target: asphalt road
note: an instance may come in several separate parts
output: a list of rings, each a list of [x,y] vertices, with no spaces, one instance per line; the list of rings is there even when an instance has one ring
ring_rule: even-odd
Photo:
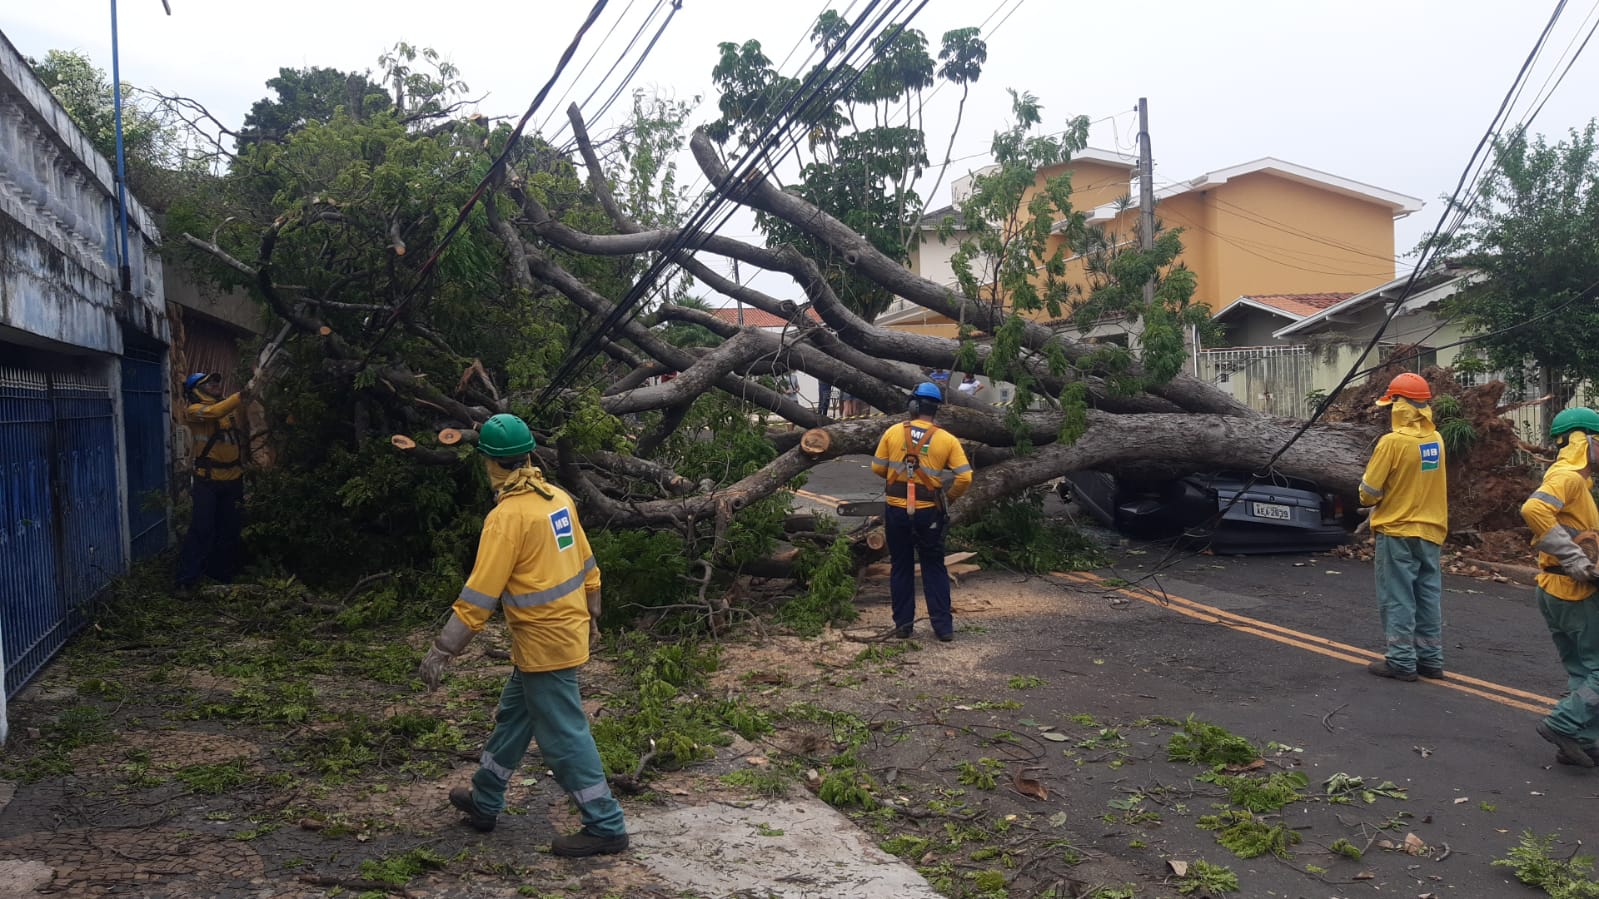
[[[1052,578],[1068,597],[1058,618],[1004,634],[1012,648],[992,664],[1001,673],[1041,672],[1051,689],[1027,704],[1033,717],[1084,709],[1118,722],[1151,715],[1210,720],[1263,745],[1271,741],[1302,749],[1273,763],[1299,765],[1315,788],[1335,771],[1360,775],[1370,784],[1388,780],[1407,790],[1408,800],[1368,808],[1316,803],[1291,809],[1308,842],[1327,846],[1337,835],[1377,846],[1357,865],[1312,850],[1296,852],[1295,864],[1231,860],[1200,831],[1165,825],[1157,848],[1168,858],[1184,853],[1232,863],[1245,879],[1245,896],[1337,897],[1368,894],[1488,897],[1535,895],[1489,862],[1504,856],[1523,830],[1561,834],[1565,853],[1580,839],[1599,839],[1599,773],[1554,764],[1554,750],[1532,730],[1539,716],[1565,689],[1562,671],[1529,587],[1445,576],[1446,682],[1403,683],[1374,677],[1363,669],[1381,647],[1370,564],[1310,554],[1241,557],[1185,556],[1154,578],[1143,577],[1165,557],[1164,546],[1123,546],[1115,548],[1113,569]],[[818,469],[805,488],[816,504],[880,496],[863,459],[847,458]],[[1381,851],[1378,839],[1401,841],[1411,832],[1432,848],[1421,856]],[[1093,779],[1062,769],[1092,805]],[[1302,864],[1331,869],[1310,877]],[[1387,815],[1393,830],[1376,829]],[[1160,763],[1157,741],[1150,761]]]

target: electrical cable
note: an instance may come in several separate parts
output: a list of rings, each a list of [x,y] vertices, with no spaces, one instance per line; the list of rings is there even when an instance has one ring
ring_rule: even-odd
[[[575,353],[569,355],[547,385],[537,401],[540,406],[546,405],[554,393],[566,385],[596,352],[610,330],[629,315],[654,285],[657,278],[685,250],[692,251],[688,244],[702,244],[709,232],[704,230],[707,221],[730,201],[717,191],[708,203],[704,201],[675,236],[671,244],[655,254],[655,259],[626,295],[598,325]],[[847,58],[870,46],[874,34],[881,32],[883,23],[905,0],[896,0],[868,27],[862,40],[853,49],[849,43],[882,0],[872,0],[866,12],[852,24],[842,39],[828,51],[822,63],[815,67],[796,91],[792,92],[757,138],[749,143],[750,149],[730,168],[730,176],[737,180],[747,176],[758,163],[772,133],[794,123],[784,119],[800,120],[821,95],[822,91],[843,67],[830,67],[829,62],[843,49]],[[803,97],[804,103],[797,112],[792,112]]]
[[[499,171],[517,147],[525,127],[562,74],[581,43],[583,38],[606,7],[608,0],[597,0],[560,57],[551,76],[540,89],[511,133],[503,150],[497,156],[432,253],[422,265],[412,285],[395,305],[382,329],[366,353],[363,363],[370,358],[399,321],[401,315],[426,282],[444,251],[459,232],[476,204],[480,200]]]
[[[622,21],[626,19],[637,0],[628,0],[627,4],[618,17],[611,25],[590,56],[552,105],[552,111],[543,118],[536,129],[536,133],[543,135],[547,127],[575,86],[580,82],[590,66],[601,54]],[[620,56],[601,80],[602,84],[620,63]],[[652,18],[664,0],[657,0],[656,7],[650,14]]]
[[[626,75],[617,86],[599,110],[590,115],[585,112],[585,117],[596,121],[601,120],[637,74],[678,11],[682,8],[682,0],[672,0],[672,6],[670,11]]]
[[[1490,123],[1475,147],[1440,218],[1439,227],[1429,234],[1402,291],[1359,355],[1335,387],[1324,396],[1308,418],[1262,465],[1255,468],[1240,489],[1200,527],[1206,529],[1217,526],[1248,490],[1268,476],[1275,476],[1275,464],[1328,410],[1339,395],[1353,379],[1411,293],[1420,274],[1429,267],[1432,250],[1448,240],[1439,239],[1446,225],[1451,225],[1451,215],[1459,209],[1461,195],[1483,169],[1483,152],[1497,134],[1514,98],[1521,92],[1528,74],[1564,9],[1566,0],[1560,0],[1520,68],[1514,81],[1506,93]],[[1175,540],[1167,553],[1150,571],[1128,582],[1135,583],[1157,578],[1160,573],[1174,564],[1178,544]],[[1458,228],[1458,216],[1453,225]]]

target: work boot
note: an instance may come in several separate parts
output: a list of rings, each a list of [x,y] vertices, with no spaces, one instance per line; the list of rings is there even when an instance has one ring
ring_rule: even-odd
[[[938,641],[943,642],[951,642],[953,638],[953,632],[947,632],[945,633],[938,633],[936,636]]]
[[[1441,680],[1445,678],[1445,671],[1443,667],[1418,666],[1417,671],[1420,677],[1435,680]]]
[[[1389,664],[1385,659],[1380,659],[1370,663],[1367,667],[1368,672],[1376,676],[1408,682],[1413,682],[1417,680],[1417,673],[1413,671],[1405,671],[1393,668]]]
[[[1573,737],[1554,730],[1544,721],[1539,721],[1535,727],[1538,734],[1544,739],[1557,747],[1570,763],[1578,767],[1591,768],[1596,767],[1596,759],[1590,756],[1583,745]]]
[[[484,813],[477,806],[471,790],[466,787],[458,787],[450,789],[449,800],[452,806],[464,813],[466,823],[479,832],[490,832],[495,829],[497,816]]]
[[[913,625],[904,625],[896,628],[892,635],[895,639],[909,639],[913,633]]]
[[[1565,750],[1557,750],[1556,761],[1559,765],[1578,766],[1582,764],[1566,754]],[[1599,747],[1589,746],[1585,746],[1584,749],[1586,755],[1595,763],[1595,767],[1599,767]]]
[[[592,834],[586,828],[576,833],[557,837],[552,842],[552,854],[563,857],[584,857],[602,854],[614,854],[626,850],[629,845],[629,836],[625,833],[614,836],[601,836]]]

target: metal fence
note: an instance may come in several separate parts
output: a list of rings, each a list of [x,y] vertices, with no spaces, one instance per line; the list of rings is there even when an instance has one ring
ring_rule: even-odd
[[[5,693],[14,694],[50,659],[83,624],[87,604],[123,569],[122,534],[117,490],[114,409],[108,385],[85,376],[54,374],[14,368],[0,368],[0,625],[5,654]]]
[[[126,480],[128,495],[128,519],[132,560],[142,560],[160,553],[168,543],[168,469],[166,444],[169,422],[166,406],[166,390],[161,351],[127,347],[121,362],[121,391],[124,426]]]
[[[1195,356],[1196,376],[1215,385],[1249,407],[1271,415],[1300,418],[1307,414],[1307,399],[1314,387],[1314,358],[1310,348],[1301,345],[1200,350]]]

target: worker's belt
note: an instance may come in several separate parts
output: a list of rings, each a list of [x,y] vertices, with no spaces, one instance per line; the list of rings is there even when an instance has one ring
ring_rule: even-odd
[[[241,464],[239,460],[227,461],[219,461],[207,459],[198,459],[193,466],[197,469],[204,468],[208,469],[215,468],[237,468]]]
[[[918,501],[924,499],[935,502],[939,500],[941,488],[937,487],[930,487],[924,484],[917,484]],[[907,481],[899,481],[886,485],[886,495],[890,497],[907,499]]]
[[[1561,576],[1576,580],[1566,573],[1562,567],[1551,567],[1545,566],[1540,569],[1542,572]]]

